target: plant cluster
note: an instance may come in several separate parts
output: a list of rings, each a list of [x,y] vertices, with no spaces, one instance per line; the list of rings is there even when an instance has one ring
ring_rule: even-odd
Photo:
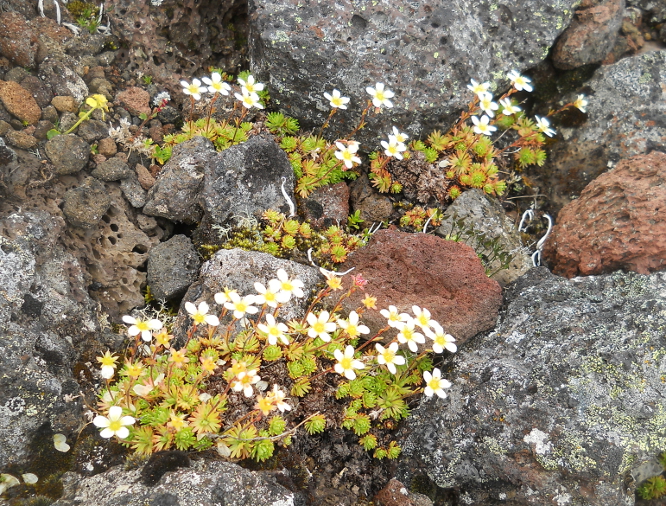
[[[99,14],[100,14],[100,8],[93,3],[78,0],[74,0],[67,3],[67,9],[75,19],[77,24],[83,29],[87,30],[92,34],[96,33],[101,21]]]
[[[300,429],[315,435],[338,423],[357,434],[361,445],[379,458],[397,458],[401,448],[381,431],[409,414],[407,400],[422,392],[427,396],[446,397],[445,389],[452,386],[432,364],[429,353],[456,352],[455,340],[432,318],[428,310],[413,305],[413,315],[399,312],[393,305],[380,311],[388,324],[372,336],[360,319],[364,311],[375,311],[376,299],[366,294],[361,306],[344,318],[340,313],[343,300],[368,283],[359,276],[353,277],[349,290],[342,290],[342,279],[326,271],[327,283],[308,306],[304,318],[281,322],[280,309],[293,298],[304,298],[303,283],[280,269],[268,284],[255,283],[256,294],[241,295],[230,288],[214,295],[216,315],[206,302],[184,304],[192,322],[183,345],[179,347],[161,321],[124,316],[129,336],[135,339],[122,361],[108,351],[98,359],[106,384],[99,395],[98,414],[93,421],[105,439],[113,437],[142,455],[172,448],[182,450],[216,448],[223,455],[241,459],[252,458],[260,462],[272,456],[276,443],[286,446]],[[326,398],[335,409],[320,411],[308,398]],[[327,311],[322,304],[336,290],[342,293]]]
[[[63,134],[66,135],[72,132],[84,121],[88,120],[96,110],[100,110],[104,120],[104,113],[108,111],[108,102],[105,96],[100,94],[95,94],[88,97],[84,103],[90,108],[84,111],[80,111],[78,121],[69,129]],[[47,138],[50,139],[62,133],[55,128],[47,131]]]
[[[400,227],[410,227],[418,231],[424,231],[424,227],[429,224],[435,227],[441,225],[443,215],[441,210],[436,208],[431,208],[425,209],[420,206],[414,206],[414,207],[406,211],[400,220]]]
[[[645,500],[651,500],[660,498],[666,495],[666,480],[661,474],[650,478],[637,488],[636,491],[641,498]]]
[[[237,248],[268,253],[279,258],[290,258],[312,250],[312,255],[321,266],[329,267],[344,262],[348,254],[366,244],[370,233],[367,229],[359,233],[353,233],[352,228],[347,229],[333,224],[321,232],[313,230],[309,222],[287,217],[279,211],[269,210],[264,212],[260,221],[253,219],[240,219],[236,227],[213,226],[222,242],[218,245],[201,245],[205,259],[220,249],[228,249]],[[363,220],[356,220],[355,225]]]

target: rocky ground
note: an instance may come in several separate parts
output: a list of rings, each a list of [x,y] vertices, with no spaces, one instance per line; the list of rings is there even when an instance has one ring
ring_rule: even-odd
[[[42,17],[37,1],[0,0],[0,457],[0,473],[38,475],[38,484],[4,488],[0,504],[225,505],[599,505],[659,504],[636,497],[636,486],[664,471],[657,459],[665,450],[666,296],[664,226],[666,191],[666,7],[657,0],[520,0],[508,5],[485,2],[339,2],[250,1],[174,0],[106,0],[99,29],[95,17],[44,1]],[[379,307],[426,306],[457,340],[460,349],[437,362],[453,385],[447,399],[413,401],[407,422],[382,429],[400,442],[404,454],[396,461],[377,461],[346,431],[334,426],[322,436],[296,435],[294,444],[263,465],[225,460],[215,452],[157,454],[147,462],[128,457],[121,446],[103,441],[83,417],[101,383],[96,358],[108,349],[121,353],[127,347],[121,317],[146,307],[146,287],[175,311],[174,332],[182,337],[187,321],[183,303],[206,301],[227,285],[248,293],[256,280],[266,283],[280,267],[313,290],[324,278],[301,251],[285,258],[237,248],[212,253],[204,248],[269,208],[290,212],[284,193],[298,205],[298,216],[320,231],[356,212],[367,224],[384,223],[364,247],[350,254],[338,269],[363,273]],[[305,129],[320,128],[330,111],[322,92],[338,87],[345,96],[360,97],[377,81],[391,83],[396,108],[375,118],[358,136],[364,156],[394,124],[415,139],[451,127],[469,99],[468,80],[494,81],[497,94],[509,88],[506,72],[514,69],[531,77],[535,90],[522,105],[531,114],[544,115],[585,93],[589,102],[586,111],[571,110],[552,120],[558,135],[548,142],[546,164],[525,170],[501,199],[470,189],[454,201],[440,201],[442,224],[425,230],[400,226],[399,219],[418,202],[418,185],[434,173],[413,174],[415,187],[391,196],[377,192],[365,176],[321,188],[304,200],[295,195],[296,176],[286,155],[265,128],[266,112],[254,113],[250,140],[221,152],[201,136],[178,145],[164,166],[148,155],[138,137],[161,143],[166,134],[178,132],[193,112],[179,82],[207,75],[211,66],[233,74],[248,68],[270,89],[270,108],[298,118]],[[49,136],[50,129],[70,130],[93,93],[106,97],[110,110],[96,112],[68,135]],[[336,115],[325,135],[333,139],[357,125],[362,108],[352,107]],[[544,212],[553,216],[554,226],[541,250],[543,267],[533,268],[531,256],[547,229]],[[525,234],[517,231],[522,213],[531,208],[536,214]],[[52,442],[54,433],[65,434],[70,452],[58,452]],[[145,122],[163,92],[171,98],[155,117]],[[231,101],[219,101],[217,117],[232,114]],[[379,329],[383,322],[369,314],[368,326]],[[288,314],[302,315],[306,308],[295,303]],[[205,99],[193,114],[206,115]]]

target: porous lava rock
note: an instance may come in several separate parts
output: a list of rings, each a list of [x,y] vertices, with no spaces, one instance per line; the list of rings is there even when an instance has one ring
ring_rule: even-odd
[[[88,178],[82,185],[67,191],[64,196],[63,213],[69,224],[75,227],[88,228],[95,228],[110,206],[111,202],[104,184],[93,178]]]
[[[41,117],[41,109],[30,92],[25,89],[18,83],[11,81],[0,81],[0,101],[8,112],[20,120],[32,124],[37,123]]]
[[[414,135],[450,125],[473,96],[466,87],[470,79],[497,81],[499,88],[508,87],[506,73],[513,69],[520,71],[533,67],[545,59],[553,42],[571,21],[576,0],[522,0],[497,4],[489,0],[406,2],[343,0],[336,2],[325,0],[302,2],[295,0],[249,0],[249,6],[251,67],[260,79],[268,82],[272,97],[284,112],[300,119],[305,129],[322,126],[331,108],[322,94],[335,88],[351,99],[349,109],[337,113],[326,133],[332,138],[345,138],[357,125],[369,96],[365,88],[381,82],[395,92],[394,107],[378,116],[371,115],[368,122],[371,127],[361,130],[356,137],[376,149],[379,136],[386,136],[394,124]]]
[[[645,274],[666,268],[666,224],[663,218],[666,211],[666,154],[656,151],[646,155],[639,155],[622,161],[612,170],[601,175],[586,187],[579,198],[571,202],[562,209],[544,250],[544,256],[556,274],[568,277],[606,273],[621,269]]]
[[[427,308],[435,319],[460,343],[483,331],[494,327],[502,300],[501,288],[497,282],[488,278],[480,261],[472,248],[464,244],[446,240],[432,235],[406,233],[395,230],[380,230],[374,234],[367,246],[351,253],[346,262],[339,268],[341,272],[354,267],[353,275],[361,275],[369,283],[343,302],[346,311],[359,307],[366,292],[377,298],[377,308],[382,309],[394,304],[400,312],[412,313],[412,305]],[[367,311],[363,316],[363,322],[374,332],[386,326],[386,319],[376,311]]]
[[[46,154],[55,167],[55,171],[57,175],[64,175],[76,173],[85,167],[88,162],[91,151],[91,146],[82,139],[74,134],[68,134],[66,135],[58,135],[48,140],[45,146],[45,150]]]
[[[556,125],[564,141],[556,142],[551,149],[545,169],[539,175],[542,190],[549,198],[552,207],[556,213],[573,198],[577,197],[588,183],[623,159],[653,151],[666,151],[666,51],[660,50],[625,58],[614,64],[600,67],[586,84],[589,89],[586,121],[576,126]],[[575,100],[576,95],[563,97],[565,101]]]
[[[328,227],[332,225],[345,224],[349,213],[349,186],[344,182],[340,182],[335,184],[322,187],[317,189],[301,202],[301,208],[304,212],[305,218],[315,229],[320,230]]]
[[[602,62],[615,45],[624,15],[625,0],[587,0],[575,14],[574,19],[571,24],[562,34],[553,48],[552,61],[557,68],[564,69],[572,69],[584,65]]]
[[[660,272],[649,276],[627,273],[566,279],[554,275],[544,267],[532,269],[505,292],[506,303],[496,329],[467,342],[442,364],[443,376],[453,383],[446,399],[425,398],[406,421],[400,442],[403,452],[396,478],[407,484],[424,474],[440,487],[456,492],[457,503],[477,506],[508,504],[513,506],[542,505],[634,506],[636,484],[651,475],[645,470],[666,445],[663,429],[666,418],[663,380],[666,369],[663,353],[663,329],[666,324],[666,276]],[[658,464],[656,474],[660,474],[664,470]]]
[[[35,63],[35,57],[38,47],[38,38],[29,25],[25,17],[18,12],[2,12],[0,15],[0,55],[4,56],[17,65],[24,67],[34,67]]]

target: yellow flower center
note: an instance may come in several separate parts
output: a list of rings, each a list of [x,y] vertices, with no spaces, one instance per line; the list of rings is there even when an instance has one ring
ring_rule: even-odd
[[[193,320],[198,324],[204,323],[206,315],[201,313],[196,313],[192,315]]]
[[[342,104],[342,97],[334,97],[336,96],[332,97],[331,102],[337,107],[341,106]]]
[[[319,321],[315,323],[312,328],[314,329],[316,333],[323,333],[325,330],[325,325],[323,322],[319,322]]]
[[[108,427],[111,431],[116,432],[123,427],[122,426],[122,425],[119,418],[119,420],[110,420],[109,426]]]
[[[199,88],[194,83],[190,83],[188,87],[188,91],[192,94],[198,94],[199,92]]]
[[[115,358],[111,356],[103,356],[101,362],[102,366],[110,366],[115,367]]]
[[[403,333],[404,338],[409,341],[413,339],[414,337],[414,331],[408,328],[404,328],[402,333]]]
[[[284,281],[286,282],[282,282],[281,286],[283,291],[289,292],[293,291],[294,287],[292,283],[289,281]]]
[[[340,362],[341,367],[345,370],[349,370],[352,369],[353,358],[351,357],[347,357],[345,356]]]
[[[386,363],[391,363],[394,361],[395,357],[395,353],[392,351],[387,349],[382,355]]]
[[[383,91],[379,90],[376,90],[375,93],[375,98],[379,100],[379,101],[383,101],[385,100],[385,96]]]
[[[264,294],[264,300],[265,298],[266,302],[272,302],[276,301],[276,294],[272,292],[268,291]]]
[[[351,324],[345,329],[348,335],[352,338],[357,337],[359,334],[358,327],[355,325]]]
[[[438,390],[440,387],[440,380],[434,377],[428,382],[427,386],[434,390]]]
[[[245,303],[241,301],[240,301],[234,305],[237,311],[246,312],[248,307],[249,306]]]
[[[425,315],[424,314],[420,314],[417,320],[421,325],[426,326],[428,325],[430,319]]]

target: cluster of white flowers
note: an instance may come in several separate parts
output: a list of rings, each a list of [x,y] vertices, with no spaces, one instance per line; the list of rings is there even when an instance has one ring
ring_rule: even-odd
[[[405,142],[408,138],[407,134],[399,131],[397,127],[393,126],[392,129],[392,134],[389,134],[388,138],[388,142],[382,140],[381,144],[385,151],[384,151],[387,156],[400,160],[404,159],[402,153],[408,149]]]
[[[222,79],[221,75],[217,72],[213,72],[210,77],[202,77],[203,85],[201,80],[194,78],[191,83],[184,80],[180,83],[183,87],[183,91],[186,95],[190,95],[193,99],[197,101],[201,99],[201,95],[207,92],[214,94],[228,95],[231,90],[231,86]],[[234,93],[235,98],[240,101],[243,106],[248,109],[255,107],[260,109],[264,108],[260,100],[258,92],[264,90],[264,85],[255,81],[254,76],[250,75],[246,79],[238,78],[238,84],[240,85],[241,93]]]

